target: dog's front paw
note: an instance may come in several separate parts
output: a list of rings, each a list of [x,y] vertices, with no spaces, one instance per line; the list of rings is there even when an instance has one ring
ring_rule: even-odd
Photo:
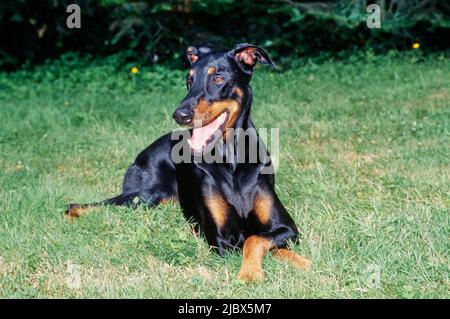
[[[293,265],[302,270],[310,270],[312,266],[312,261],[309,259],[301,256],[294,252],[289,249],[283,248],[279,248],[281,249],[274,249],[272,252],[276,258],[277,258],[284,261],[288,261],[292,263]]]
[[[308,271],[311,270],[312,265],[312,261],[310,259],[299,256],[297,257],[299,257],[296,262],[296,264],[297,268]]]
[[[239,273],[238,278],[240,280],[246,282],[255,282],[262,281],[264,277],[264,272],[262,268],[256,267],[242,267]]]

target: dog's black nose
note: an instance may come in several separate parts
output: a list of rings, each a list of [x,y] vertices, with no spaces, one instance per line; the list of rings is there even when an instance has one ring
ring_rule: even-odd
[[[186,125],[191,123],[194,115],[192,111],[188,109],[184,108],[180,108],[182,109],[178,109],[173,113],[173,117],[178,124],[182,125]]]

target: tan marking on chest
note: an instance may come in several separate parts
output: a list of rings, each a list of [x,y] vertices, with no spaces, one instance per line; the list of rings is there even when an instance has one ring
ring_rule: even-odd
[[[229,208],[228,204],[224,198],[222,196],[218,195],[213,195],[206,198],[205,203],[210,212],[213,219],[216,225],[220,228],[224,227],[225,224],[227,219],[228,209]]]
[[[265,225],[269,222],[271,215],[273,204],[273,199],[270,197],[266,195],[262,194],[257,194],[254,201],[254,212],[260,222]]]

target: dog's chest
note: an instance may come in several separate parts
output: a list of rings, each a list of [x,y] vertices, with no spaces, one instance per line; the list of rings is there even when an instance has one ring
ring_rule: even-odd
[[[214,170],[210,175],[211,181],[212,179],[220,194],[229,205],[233,207],[238,215],[245,220],[253,209],[254,200],[257,189],[257,186],[259,174],[257,170],[241,169],[238,168],[231,173],[227,171]]]

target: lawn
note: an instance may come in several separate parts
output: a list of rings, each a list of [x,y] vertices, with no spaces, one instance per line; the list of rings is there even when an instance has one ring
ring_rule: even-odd
[[[257,127],[280,128],[280,166],[277,175],[277,191],[302,233],[301,243],[293,249],[314,261],[312,271],[302,272],[267,255],[265,262],[265,282],[247,285],[236,280],[242,258],[237,252],[221,258],[211,252],[203,239],[192,233],[177,204],[133,210],[114,207],[103,207],[70,225],[63,216],[67,203],[96,201],[119,193],[123,174],[138,152],[162,134],[177,127],[170,115],[185,94],[184,71],[141,68],[137,74],[130,74],[131,63],[119,68],[113,58],[92,62],[68,57],[31,70],[0,75],[0,297],[13,298],[67,297],[72,298],[245,298],[409,298],[450,298],[450,191],[450,58],[443,55],[423,57],[418,54],[388,54],[319,63],[307,62],[281,73],[258,68],[252,82],[254,94],[253,118]]]

